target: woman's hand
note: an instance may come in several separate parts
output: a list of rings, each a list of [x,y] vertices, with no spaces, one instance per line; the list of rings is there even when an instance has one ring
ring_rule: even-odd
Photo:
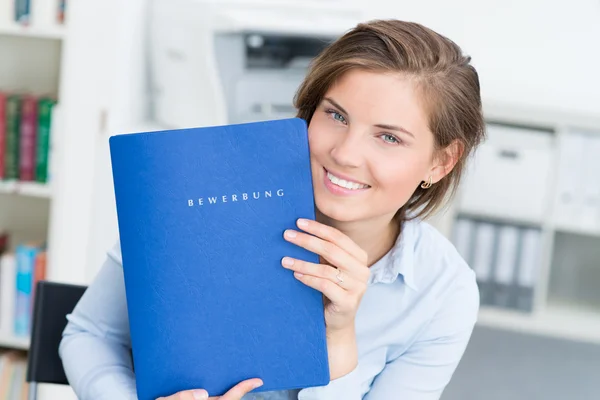
[[[216,397],[208,397],[209,395],[206,390],[202,389],[182,391],[167,397],[162,397],[156,400],[231,400],[239,400],[246,394],[258,387],[262,386],[263,382],[259,379],[250,379],[241,382],[235,386],[222,396]]]
[[[287,257],[282,258],[282,266],[294,271],[294,276],[303,283],[323,293],[326,298],[325,305],[325,315],[331,380],[335,379],[350,372],[355,368],[358,361],[355,330],[355,317],[361,300],[367,288],[369,269],[367,265],[367,253],[347,236],[338,230],[313,220],[299,219],[296,226],[305,232],[288,230],[283,234],[286,240],[321,256],[321,264],[316,264]]]

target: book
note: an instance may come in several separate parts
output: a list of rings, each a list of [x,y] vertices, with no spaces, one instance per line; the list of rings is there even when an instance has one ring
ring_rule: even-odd
[[[30,25],[31,15],[31,7],[30,0],[13,0],[15,9],[15,21],[20,24],[26,26]]]
[[[14,317],[14,335],[21,337],[26,337],[31,333],[32,297],[36,258],[40,250],[36,245],[20,244],[16,248],[15,252],[16,264],[16,291]]]
[[[6,337],[8,336],[12,337],[14,334],[14,321],[16,297],[16,278],[17,272],[16,259],[14,253],[5,253],[0,258],[0,336]]]
[[[11,180],[17,180],[19,177],[19,159],[20,147],[19,143],[20,137],[21,95],[15,94],[7,96],[6,103],[6,125],[5,148],[5,162],[4,179]]]
[[[9,236],[8,232],[4,231],[0,231],[0,256],[5,253],[8,249],[9,243]]]
[[[50,116],[50,133],[47,156],[47,174],[45,183],[51,183],[53,179],[54,174],[57,169],[58,159],[56,149],[60,148],[60,133],[62,129],[60,125],[61,117],[61,107],[60,103],[55,101],[51,107]]]
[[[65,16],[67,3],[66,0],[58,0],[57,15],[56,14],[57,23],[62,24],[66,23],[65,22]]]
[[[5,163],[6,141],[6,133],[7,129],[6,120],[6,94],[0,91],[0,180],[4,179],[5,169]]]
[[[24,181],[32,181],[35,179],[37,138],[38,118],[38,99],[33,96],[23,96],[22,100],[21,111],[19,149],[19,180]]]
[[[8,350],[6,351],[0,351],[0,399],[8,400],[28,399],[29,386],[26,380],[26,376],[27,356],[21,352],[13,350]]]
[[[31,327],[33,324],[33,316],[35,303],[36,289],[39,282],[46,279],[47,261],[47,251],[45,245],[39,248],[34,260],[34,267],[32,277],[32,286],[30,306],[30,310],[29,314],[32,320],[30,323]]]
[[[295,279],[292,273],[280,265],[284,255],[318,264],[318,255],[285,241],[283,235],[284,229],[295,228],[298,217],[315,218],[314,199],[306,123],[298,118],[222,126],[117,135],[109,138],[118,222],[138,398],[148,400],[189,389],[204,388],[213,396],[221,395],[236,384],[248,378],[261,378],[265,384],[254,391],[273,391],[325,385],[329,383],[329,373],[322,294]]]
[[[38,127],[36,145],[36,153],[35,160],[36,164],[35,173],[35,179],[37,182],[44,183],[48,182],[49,161],[50,145],[51,141],[52,111],[56,101],[50,98],[40,98],[38,106]]]

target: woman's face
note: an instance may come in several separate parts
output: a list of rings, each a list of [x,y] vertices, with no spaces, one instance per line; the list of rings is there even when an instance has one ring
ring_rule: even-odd
[[[428,127],[425,112],[410,80],[400,75],[353,70],[345,74],[328,91],[314,113],[308,128],[315,199],[318,210],[333,220],[348,222],[392,217],[408,200],[422,181],[427,181],[434,170],[434,138]]]

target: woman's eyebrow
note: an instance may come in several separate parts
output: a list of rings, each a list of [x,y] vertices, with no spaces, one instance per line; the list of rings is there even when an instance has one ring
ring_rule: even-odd
[[[404,133],[414,138],[415,138],[414,134],[413,134],[409,131],[405,129],[400,126],[389,125],[385,124],[376,124],[375,126],[382,129],[388,130],[399,131]]]
[[[387,124],[377,124],[373,126],[383,129],[402,132],[414,138],[415,138],[415,135],[409,131],[400,126],[391,125]],[[325,97],[324,100],[325,100],[345,114],[348,115],[348,113],[341,105],[331,98],[329,97]]]
[[[340,105],[335,101],[332,99],[328,97],[324,98],[324,100],[328,101],[332,105],[337,108],[342,112],[347,115],[348,115],[348,112]]]

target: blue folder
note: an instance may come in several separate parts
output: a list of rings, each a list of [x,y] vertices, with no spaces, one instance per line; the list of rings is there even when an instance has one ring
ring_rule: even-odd
[[[314,202],[306,123],[298,118],[223,126],[116,135],[109,139],[135,371],[139,400],[151,400],[187,389],[205,388],[211,396],[221,395],[242,380],[257,377],[265,382],[257,391],[287,390],[329,384],[329,377],[322,295],[296,280],[291,272],[281,266],[281,258],[288,256],[318,263],[318,255],[283,240],[284,229],[294,228],[297,217],[315,218]]]

